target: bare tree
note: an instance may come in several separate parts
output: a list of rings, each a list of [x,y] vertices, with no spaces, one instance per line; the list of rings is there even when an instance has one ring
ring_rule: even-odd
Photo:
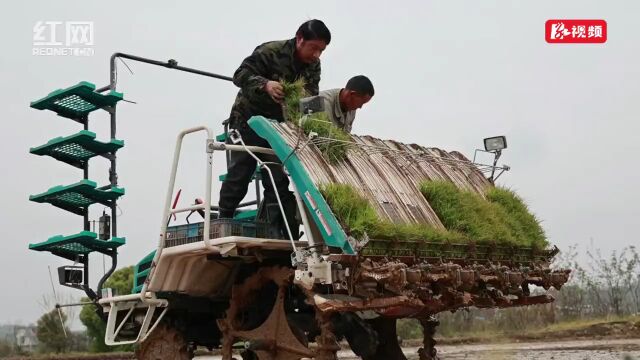
[[[573,244],[559,253],[554,260],[552,267],[554,269],[571,269],[572,271],[568,282],[563,286],[562,291],[554,291],[553,295],[556,299],[555,304],[561,319],[574,319],[579,318],[587,314],[592,309],[588,309],[587,300],[587,292],[584,284],[588,275],[580,265],[578,261],[579,253],[578,244]]]
[[[636,314],[640,314],[640,255],[635,246],[630,246],[629,251],[631,260],[629,266],[629,276],[627,285],[629,289],[631,300],[631,312]]]
[[[612,312],[617,316],[622,316],[630,310],[626,300],[633,290],[636,278],[635,269],[638,265],[634,254],[635,250],[630,247],[626,247],[619,253],[614,250],[608,258],[603,256],[600,250],[591,251],[587,251],[587,254],[591,260],[589,264],[590,270],[593,275],[594,283],[589,285],[597,285],[596,292],[603,293],[606,297],[605,303],[609,308],[606,313]]]

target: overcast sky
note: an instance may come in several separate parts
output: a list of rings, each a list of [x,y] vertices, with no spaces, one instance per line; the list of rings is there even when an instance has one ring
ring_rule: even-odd
[[[510,144],[502,159],[513,168],[499,182],[517,190],[541,219],[552,243],[564,248],[573,243],[588,244],[592,238],[595,246],[609,252],[639,242],[632,228],[638,225],[640,197],[636,188],[639,178],[637,155],[640,149],[639,101],[640,80],[639,1],[438,1],[377,2],[367,1],[255,1],[251,2],[70,1],[15,1],[5,5],[0,16],[2,40],[0,100],[4,130],[0,145],[3,157],[1,233],[3,245],[0,254],[0,323],[35,321],[44,310],[38,303],[42,296],[52,294],[47,271],[68,263],[47,253],[27,251],[28,243],[43,241],[56,234],[72,234],[81,230],[81,218],[53,207],[29,202],[27,197],[56,185],[74,183],[82,177],[81,171],[47,157],[28,155],[29,148],[81,130],[79,125],[54,113],[29,109],[29,102],[83,80],[102,86],[108,83],[108,58],[116,50],[161,60],[178,59],[179,64],[231,75],[245,56],[263,41],[291,38],[301,22],[314,17],[325,21],[334,38],[323,55],[321,89],[340,87],[354,74],[369,75],[377,89],[374,99],[358,113],[353,132],[460,151],[471,158],[485,136],[506,135]],[[229,83],[129,61],[133,76],[120,63],[118,89],[138,104],[122,103],[118,106],[118,137],[127,144],[119,154],[120,183],[128,192],[121,202],[120,234],[128,239],[120,254],[121,265],[134,264],[156,246],[175,137],[182,128],[205,124],[219,130],[221,121],[227,117],[237,89]],[[95,55],[88,57],[32,56],[34,29],[37,21],[90,21],[94,23]],[[608,21],[609,41],[596,45],[548,45],[544,39],[544,21],[556,18],[594,18]],[[183,189],[182,206],[204,193],[204,160],[202,136],[187,141],[177,186]],[[107,182],[107,161],[94,159],[90,178],[102,185]],[[90,126],[104,141],[108,136],[108,117],[96,112]],[[93,278],[102,272],[102,258],[96,255]],[[225,166],[220,156],[216,157],[216,174]],[[95,205],[91,216],[96,219],[103,209]],[[81,292],[57,289],[79,297]]]

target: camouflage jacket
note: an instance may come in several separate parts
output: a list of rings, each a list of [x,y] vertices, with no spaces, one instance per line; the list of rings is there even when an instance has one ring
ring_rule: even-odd
[[[245,58],[240,66],[233,75],[233,83],[240,88],[231,111],[230,120],[231,127],[239,127],[252,116],[261,115],[274,120],[283,121],[282,107],[272,99],[264,89],[265,84],[270,80],[279,81],[283,80],[291,82],[301,77],[305,79],[307,91],[312,95],[318,95],[321,68],[319,61],[312,64],[305,64],[295,59],[295,39],[268,42],[258,46],[249,57]]]

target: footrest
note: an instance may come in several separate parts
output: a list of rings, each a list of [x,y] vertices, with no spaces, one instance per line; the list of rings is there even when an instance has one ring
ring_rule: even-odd
[[[79,84],[63,89],[59,89],[52,92],[47,96],[41,99],[32,102],[31,107],[36,109],[43,110],[47,109],[55,112],[60,116],[76,120],[81,120],[85,118],[88,113],[107,106],[112,106],[123,99],[123,94],[112,90],[106,95],[96,92],[94,84],[87,82],[80,82]]]
[[[29,199],[32,201],[42,203],[49,203],[57,207],[79,215],[83,215],[86,209],[92,204],[99,203],[107,206],[111,206],[112,202],[124,194],[125,189],[117,187],[112,187],[108,190],[97,189],[95,182],[88,180],[82,180],[79,182],[65,186],[56,186],[43,193],[35,195],[31,195]]]
[[[44,242],[33,244],[29,244],[29,249],[37,251],[48,251],[55,255],[74,261],[77,259],[78,255],[85,255],[92,252],[98,252],[107,254],[113,250],[125,244],[125,238],[114,237],[110,240],[99,240],[96,233],[88,231],[83,231],[77,234],[66,236],[58,235],[50,238]]]
[[[38,155],[48,155],[58,160],[79,168],[83,168],[88,159],[99,155],[103,155],[118,150],[124,146],[124,142],[120,140],[112,140],[108,143],[106,143],[95,140],[96,134],[90,131],[83,130],[75,134],[65,137],[57,137],[40,146],[36,147],[30,149],[30,153]]]

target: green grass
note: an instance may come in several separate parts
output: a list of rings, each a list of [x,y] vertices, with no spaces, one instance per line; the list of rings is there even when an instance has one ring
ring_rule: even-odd
[[[453,183],[445,181],[429,181],[421,184],[421,191],[447,230],[460,232],[479,243],[496,242],[500,244],[542,248],[548,245],[544,232],[535,216],[531,214],[521,198],[509,190],[498,188],[491,188],[487,193],[487,200],[476,193],[459,189]]]
[[[449,326],[441,327],[437,335],[438,341],[444,344],[471,343],[497,343],[527,341],[591,338],[595,337],[602,338],[637,338],[637,332],[633,329],[640,329],[640,316],[630,316],[570,320],[560,320],[559,322],[547,325],[533,324],[525,329],[516,330],[506,323],[501,326],[495,322],[495,319],[488,320],[481,324],[477,322],[467,326]],[[398,334],[405,340],[422,339],[422,331],[418,322],[413,319],[400,319],[398,323]],[[447,321],[449,313],[439,318],[443,322]],[[503,309],[499,311],[504,313],[515,309]],[[621,333],[621,329],[628,330]]]
[[[627,315],[625,316],[612,316],[604,318],[585,319],[567,320],[546,326],[540,329],[535,330],[530,333],[534,335],[546,333],[551,333],[571,331],[577,331],[587,329],[596,325],[604,325],[621,322],[624,322],[632,324],[640,324],[640,315]]]
[[[312,132],[317,134],[319,138],[314,142],[329,161],[333,163],[344,159],[348,148],[347,142],[351,142],[351,136],[333,124],[324,112],[310,114],[302,123],[302,130],[307,136]],[[308,96],[305,87],[304,79],[299,79],[293,82],[281,82],[284,93],[284,105],[285,119],[295,125],[299,125],[299,120],[302,115],[299,109],[299,100]],[[336,142],[328,141],[326,139],[338,140]]]

